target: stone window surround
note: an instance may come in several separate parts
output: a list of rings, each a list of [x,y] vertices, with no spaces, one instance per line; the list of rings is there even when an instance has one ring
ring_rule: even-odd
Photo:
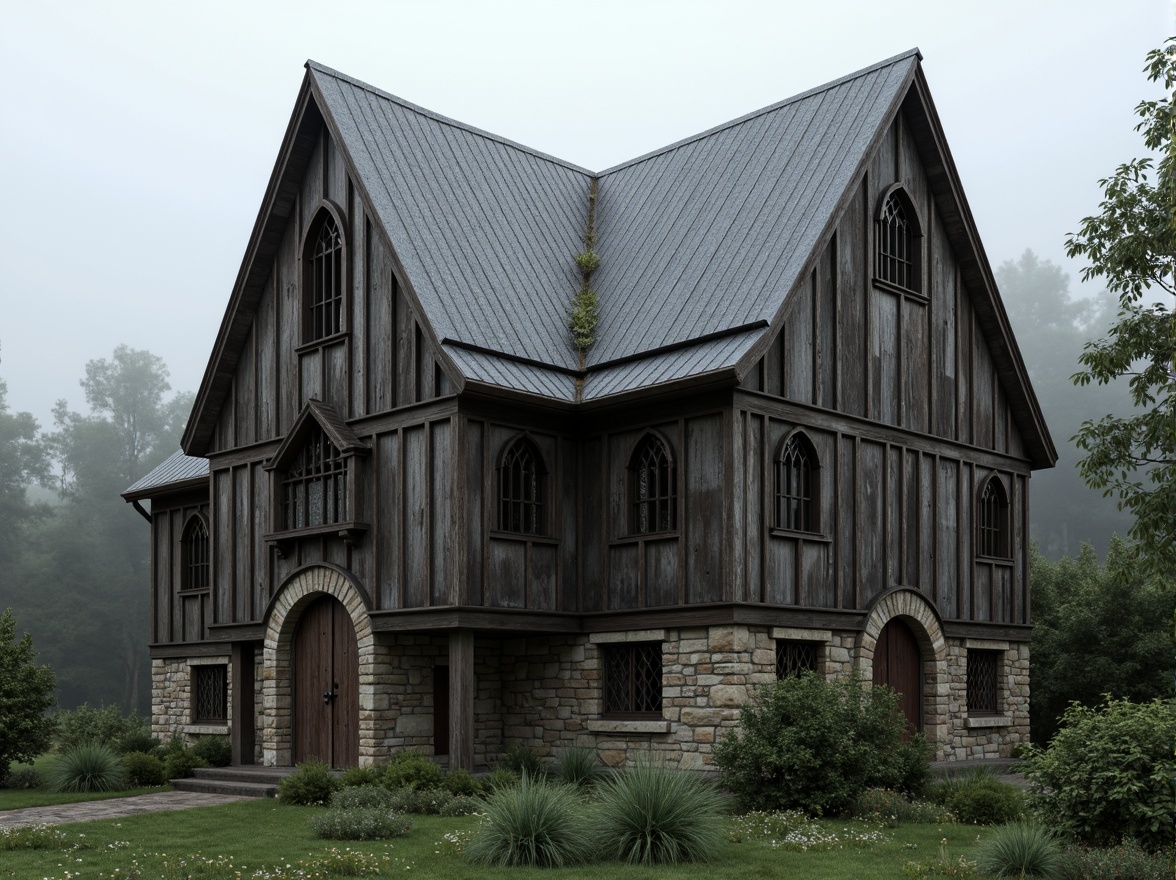
[[[671,721],[656,719],[632,720],[612,719],[591,719],[585,722],[586,727],[591,733],[610,734],[663,734],[671,732]],[[657,642],[665,644],[667,634],[665,629],[643,630],[594,633],[589,636],[589,644],[598,645],[629,643],[646,643]]]
[[[1005,673],[1007,666],[1007,653],[1010,649],[1009,641],[969,638],[964,640],[964,647],[966,651],[975,650],[998,652],[997,666],[997,675],[998,689],[997,698],[998,704],[1003,702],[1001,690],[999,684]],[[992,715],[968,716],[964,717],[964,726],[968,729],[1008,727],[1014,723],[1013,719],[1004,713]]]

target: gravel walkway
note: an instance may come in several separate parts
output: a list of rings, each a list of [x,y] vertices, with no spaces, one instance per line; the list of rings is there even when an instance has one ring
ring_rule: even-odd
[[[195,792],[171,791],[119,798],[0,811],[0,828],[10,828],[43,823],[59,824],[125,817],[146,813],[187,809],[224,804],[246,799],[238,796]]]

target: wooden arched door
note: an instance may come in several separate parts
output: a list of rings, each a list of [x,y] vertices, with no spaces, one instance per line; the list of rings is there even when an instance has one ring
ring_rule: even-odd
[[[919,731],[923,730],[923,684],[921,652],[916,638],[910,627],[900,619],[893,619],[883,627],[876,644],[873,663],[873,684],[886,684],[898,693],[900,698],[900,708],[907,720],[909,730]]]
[[[357,642],[352,621],[345,607],[333,597],[326,596],[311,603],[300,618],[293,640],[293,751],[295,763],[312,759],[324,761],[335,768],[356,766],[358,762],[358,671]]]

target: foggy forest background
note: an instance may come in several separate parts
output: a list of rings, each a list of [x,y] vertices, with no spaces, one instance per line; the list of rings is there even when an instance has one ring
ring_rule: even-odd
[[[118,705],[125,711],[150,712],[149,617],[149,525],[119,494],[176,450],[194,398],[191,389],[172,390],[165,361],[156,354],[119,345],[109,357],[90,362],[78,388],[63,389],[50,425],[38,425],[30,414],[9,412],[6,401],[7,385],[0,378],[0,610],[11,606],[20,632],[30,632],[40,661],[56,671],[61,707]],[[1080,455],[1071,440],[1083,421],[1131,411],[1125,387],[1091,385],[1079,388],[1070,381],[1085,342],[1103,336],[1116,317],[1119,300],[1105,292],[1089,298],[1072,297],[1065,270],[1026,251],[1018,260],[1005,262],[995,272],[1001,295],[1060,457],[1056,469],[1034,472],[1031,483],[1031,536],[1044,559],[1057,560],[1093,553],[1104,559],[1115,535],[1125,535],[1131,521],[1110,499],[1085,485],[1076,468]]]

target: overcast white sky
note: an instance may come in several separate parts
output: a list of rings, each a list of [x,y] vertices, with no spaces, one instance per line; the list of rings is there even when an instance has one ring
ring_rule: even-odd
[[[5,85],[4,120],[0,127],[0,185],[8,201],[0,225],[0,375],[9,385],[9,408],[32,411],[47,428],[56,398],[85,410],[79,379],[86,364],[124,342],[164,357],[176,390],[197,389],[304,72],[302,63],[310,57],[413,102],[597,171],[916,46],[992,265],[1030,249],[1062,265],[1064,236],[1098,206],[1097,180],[1142,151],[1131,108],[1154,90],[1141,73],[1144,56],[1174,31],[1171,0],[1019,0],[823,3],[677,0],[332,2],[220,2],[21,2],[6,0],[0,20],[0,71]]]

